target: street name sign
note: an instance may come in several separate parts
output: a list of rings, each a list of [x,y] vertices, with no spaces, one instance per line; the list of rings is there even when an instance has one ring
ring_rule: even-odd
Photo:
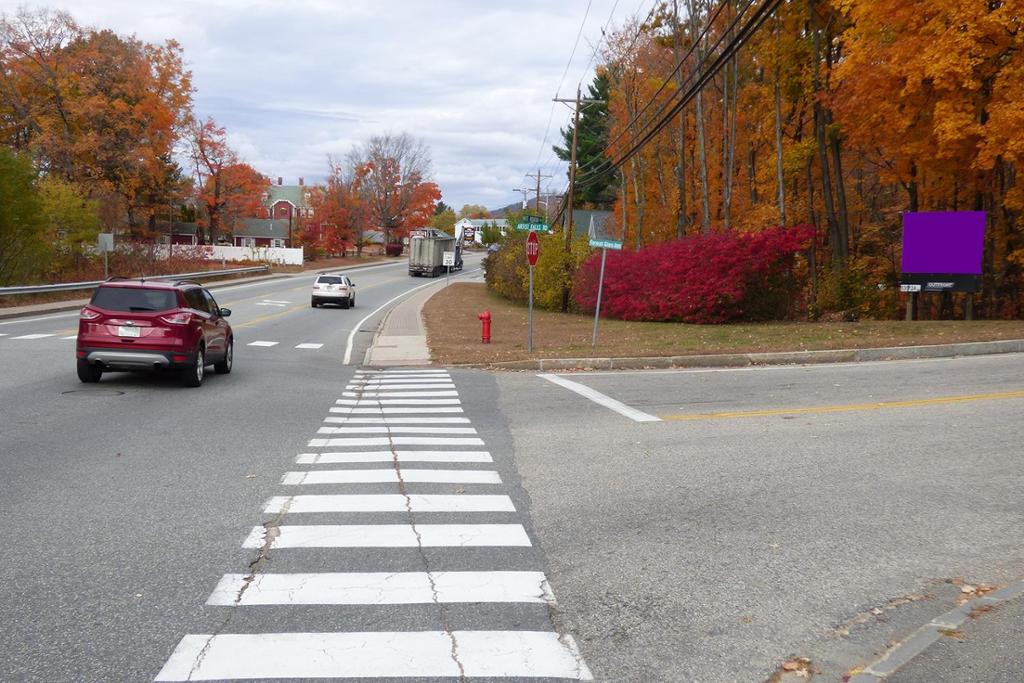
[[[621,250],[623,244],[621,241],[597,239],[590,239],[589,244],[590,247],[595,248]]]

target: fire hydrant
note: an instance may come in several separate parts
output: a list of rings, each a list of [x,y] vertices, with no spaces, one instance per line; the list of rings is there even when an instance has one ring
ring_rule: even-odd
[[[490,343],[491,337],[491,315],[490,311],[485,309],[482,313],[478,315],[478,319],[482,321],[482,343]]]

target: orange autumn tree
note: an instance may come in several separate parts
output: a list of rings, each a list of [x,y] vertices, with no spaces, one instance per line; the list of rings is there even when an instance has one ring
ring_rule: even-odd
[[[359,187],[360,196],[367,209],[370,221],[383,232],[386,245],[400,241],[411,229],[426,226],[441,195],[439,188],[428,179],[431,172],[430,152],[425,144],[406,133],[398,135],[388,133],[374,138],[352,150],[347,157],[348,168],[354,173],[358,168],[363,175]]]
[[[202,122],[194,124],[191,132],[190,143],[199,202],[206,214],[198,219],[200,226],[206,229],[209,243],[215,243],[220,235],[233,231],[241,219],[257,216],[262,207],[261,197],[270,184],[269,179],[256,171],[250,166],[239,161],[237,154],[228,145],[225,130],[217,125],[211,117]]]
[[[156,209],[183,198],[184,187],[179,169],[174,160],[175,150],[191,116],[191,74],[184,68],[180,47],[174,40],[158,46],[107,31],[82,29],[66,12],[22,9],[13,15],[0,17],[0,143],[30,154],[41,172],[88,189],[91,198],[99,201],[107,227],[126,225],[136,234],[143,235],[153,223]]]

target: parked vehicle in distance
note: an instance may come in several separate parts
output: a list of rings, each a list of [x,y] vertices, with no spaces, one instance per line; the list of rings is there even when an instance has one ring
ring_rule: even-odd
[[[197,283],[189,280],[110,278],[95,290],[89,304],[81,309],[76,347],[77,372],[80,380],[87,383],[99,382],[104,372],[119,371],[160,370],[179,371],[185,387],[197,387],[202,384],[206,367],[212,364],[218,374],[230,374],[233,364],[233,331],[226,319],[232,311],[219,307],[210,292]]]
[[[319,274],[313,285],[311,300],[311,307],[315,308],[325,303],[335,303],[346,309],[355,306],[355,285],[347,276],[334,274]]]
[[[409,257],[409,274],[413,276],[427,275],[434,278],[447,271],[443,259],[445,252],[454,252],[454,263],[450,270],[461,270],[463,265],[461,243],[453,237],[442,231],[434,229],[423,229],[410,232]]]

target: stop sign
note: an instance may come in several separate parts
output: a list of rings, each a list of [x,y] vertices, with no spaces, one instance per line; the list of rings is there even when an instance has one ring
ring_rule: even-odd
[[[539,240],[535,231],[530,231],[527,241],[526,250],[528,261],[531,267],[536,265],[539,254]]]

